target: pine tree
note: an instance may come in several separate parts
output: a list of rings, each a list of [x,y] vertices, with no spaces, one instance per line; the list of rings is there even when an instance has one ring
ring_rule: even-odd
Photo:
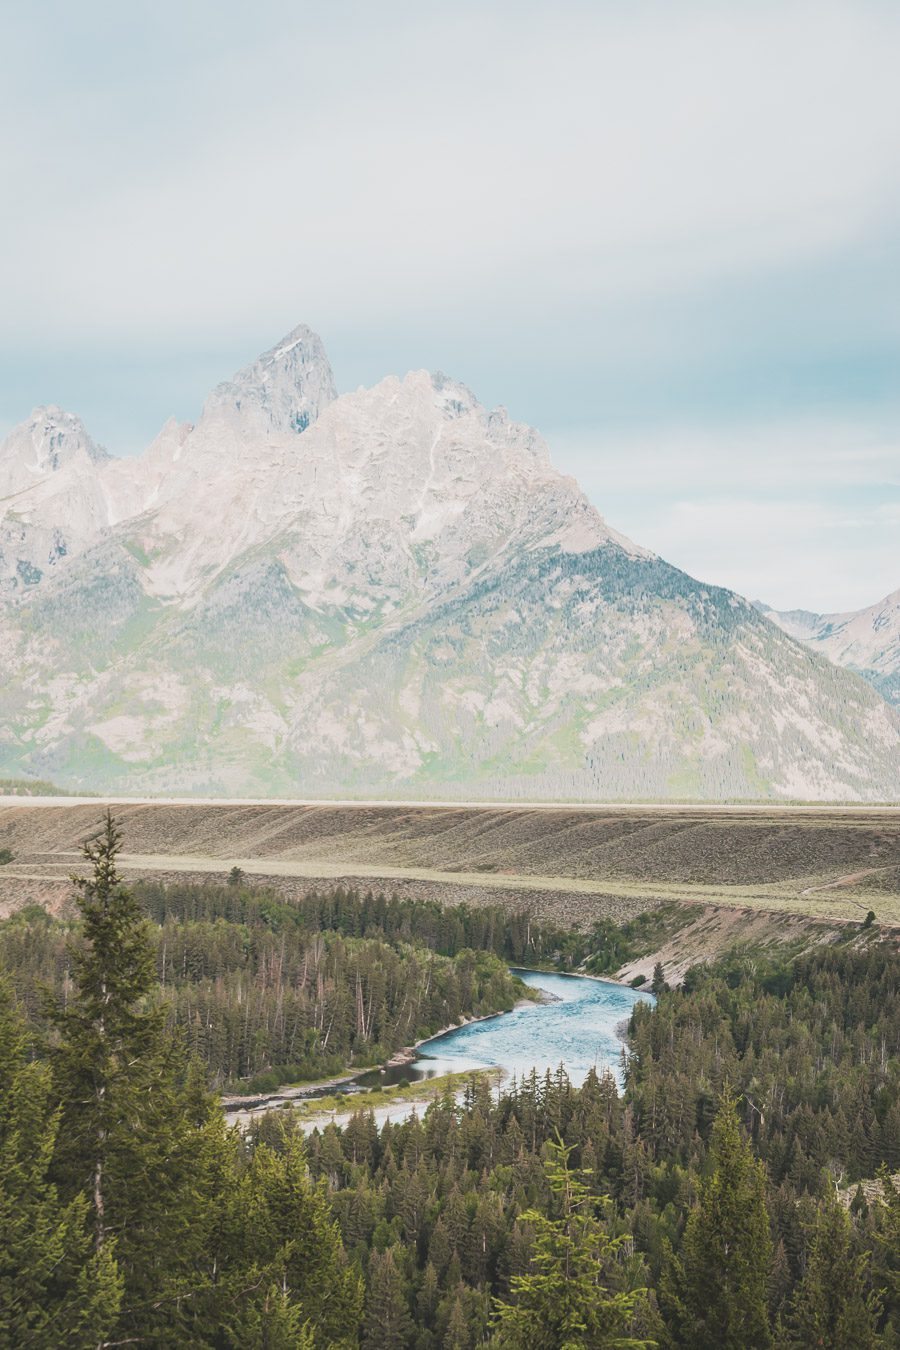
[[[661,1291],[664,1308],[674,1344],[688,1350],[766,1350],[771,1344],[767,1302],[772,1255],[764,1167],[754,1159],[750,1146],[741,1136],[733,1097],[724,1094],[713,1125],[710,1153],[710,1173],[701,1184],[699,1199],[687,1221],[679,1259],[673,1258]]]
[[[613,1291],[607,1287],[609,1269],[627,1238],[612,1238],[596,1215],[598,1200],[592,1196],[584,1179],[584,1170],[570,1167],[570,1158],[574,1148],[559,1141],[547,1143],[546,1180],[561,1212],[559,1218],[551,1218],[536,1210],[527,1210],[520,1218],[534,1228],[532,1271],[511,1277],[510,1286],[513,1302],[495,1301],[495,1332],[491,1345],[508,1350],[641,1350],[650,1343],[628,1335],[636,1305],[645,1291],[639,1290]]]
[[[52,1054],[53,1078],[62,1113],[52,1172],[65,1199],[87,1192],[95,1253],[99,1256],[110,1242],[125,1283],[119,1333],[148,1337],[153,1330],[156,1345],[179,1345],[174,1307],[195,1282],[201,1199],[198,1166],[203,1134],[191,1123],[184,1094],[186,1064],[182,1046],[166,1031],[164,1010],[153,997],[156,990],[155,962],[147,925],[133,894],[120,882],[115,865],[122,839],[109,812],[102,832],[84,846],[83,853],[93,870],[89,877],[76,880],[82,937],[70,950],[75,990],[66,1007],[52,1014],[59,1037]]]
[[[796,1289],[790,1319],[790,1344],[799,1348],[810,1346],[822,1347],[826,1350],[872,1350],[876,1343],[880,1298],[871,1290],[869,1275],[870,1253],[855,1254],[852,1225],[848,1214],[829,1191],[818,1216],[805,1274]]]
[[[241,1336],[251,1345],[255,1334],[269,1335],[274,1347],[281,1327],[295,1325],[298,1316],[280,1301],[273,1302],[268,1274],[255,1266],[245,1240],[245,1194],[241,1183],[247,1171],[243,1144],[236,1131],[227,1129],[219,1101],[211,1101],[196,1066],[191,1067],[184,1096],[189,1123],[193,1132],[191,1151],[195,1161],[195,1183],[193,1193],[185,1198],[193,1217],[177,1280],[169,1275],[169,1298],[163,1309],[166,1345],[200,1347],[242,1344]]]
[[[145,1084],[139,1068],[157,1048],[162,1022],[161,1010],[145,1005],[155,982],[155,967],[147,929],[133,896],[119,882],[115,864],[122,838],[108,812],[104,832],[84,846],[83,855],[93,866],[93,876],[76,879],[83,940],[71,952],[76,993],[71,1003],[55,1016],[61,1039],[53,1065],[64,1102],[66,1125],[60,1149],[60,1171],[70,1170],[75,1187],[89,1187],[97,1248],[101,1247],[121,1218],[116,1212],[119,1190],[125,1183],[117,1157],[123,1124],[135,1122],[143,1115],[137,1101]]]
[[[24,1028],[15,1011],[7,984],[0,980],[0,1349],[7,1350],[51,1350],[63,1345],[94,1345],[105,1339],[118,1311],[121,1287],[112,1245],[95,1255],[86,1225],[88,1203],[82,1194],[63,1204],[49,1176],[60,1116],[52,1105],[50,1073],[46,1065],[27,1061]]]
[[[393,1250],[389,1248],[382,1254],[374,1250],[371,1256],[362,1343],[363,1350],[401,1350],[410,1345],[413,1333],[413,1324],[409,1313],[403,1277],[396,1264]]]
[[[262,1295],[243,1301],[239,1311],[223,1329],[228,1350],[314,1350],[315,1340],[301,1307],[291,1300],[290,1296],[273,1284]]]
[[[338,1229],[330,1214],[324,1189],[310,1180],[302,1141],[296,1134],[285,1133],[279,1151],[262,1144],[256,1148],[241,1184],[237,1206],[240,1217],[240,1255],[245,1267],[265,1274],[262,1284],[266,1289],[275,1281],[309,1320],[314,1345],[334,1350],[355,1345],[362,1309],[362,1287],[357,1271],[347,1263]],[[260,1282],[243,1276],[244,1285]]]
[[[442,1350],[470,1350],[472,1340],[464,1305],[459,1292],[457,1292],[450,1306],[446,1329],[441,1342]]]
[[[885,1290],[888,1326],[885,1330],[884,1345],[892,1347],[900,1346],[900,1179],[894,1179],[884,1167],[879,1173],[881,1197],[873,1206],[871,1217],[874,1224],[875,1249],[874,1254],[874,1267],[875,1283]]]
[[[430,1328],[433,1324],[439,1300],[439,1280],[434,1266],[430,1261],[426,1264],[423,1275],[422,1283],[416,1298],[416,1320],[418,1326]]]

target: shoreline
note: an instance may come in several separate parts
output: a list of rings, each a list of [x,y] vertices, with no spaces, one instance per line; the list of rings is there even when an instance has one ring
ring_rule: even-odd
[[[339,1088],[367,1074],[400,1068],[415,1062],[421,1047],[468,1026],[505,1016],[525,1006],[534,1008],[556,1001],[556,997],[546,990],[541,990],[539,999],[521,998],[516,1000],[511,1008],[462,1019],[395,1051],[387,1061],[323,1080],[315,1080],[304,1084],[286,1085],[271,1092],[244,1096],[231,1094],[219,1098],[226,1117],[246,1111],[254,1113],[292,1101],[302,1101],[326,1093],[332,1088]],[[639,996],[644,991],[635,988],[625,981],[580,971],[552,971],[526,967],[512,966],[510,971],[588,980],[627,989]],[[614,1027],[617,1038],[626,1045],[628,1019],[623,1019]],[[493,1069],[503,1066],[485,1066]]]
[[[520,998],[508,1009],[504,1009],[488,1014],[477,1015],[449,1025],[432,1034],[398,1050],[385,1064],[376,1067],[383,1069],[400,1067],[413,1062],[417,1057],[416,1053],[422,1046],[467,1026],[505,1016],[522,1007],[536,1007],[552,1000]],[[370,1072],[375,1070],[366,1070],[362,1072]]]
[[[284,1085],[269,1092],[243,1096],[236,1094],[220,1095],[220,1102],[226,1115],[246,1110],[258,1110],[270,1104],[303,1099],[352,1082],[366,1074],[402,1067],[413,1062],[420,1047],[447,1034],[473,1024],[503,1016],[522,1007],[535,1007],[550,1000],[519,998],[511,1008],[462,1019],[395,1051],[388,1061],[355,1069],[344,1074],[301,1084]]]
[[[591,980],[602,983],[609,983],[621,988],[629,989],[637,995],[648,994],[655,999],[648,985],[641,985],[636,987],[627,980],[623,980],[611,975],[597,975],[582,970],[566,971],[521,967],[509,967],[514,971],[524,971],[530,974],[542,974],[570,978],[575,978]]]
[[[504,1080],[505,1072],[500,1067],[490,1066],[441,1076],[402,1088],[397,1085],[386,1090],[389,1098],[373,1102],[372,1097],[366,1092],[346,1095],[339,1105],[335,1104],[316,1110],[317,1105],[329,1099],[314,1099],[306,1104],[311,1108],[308,1114],[294,1112],[300,1128],[307,1134],[331,1124],[341,1127],[354,1115],[360,1112],[370,1112],[384,1124],[396,1112],[407,1114],[421,1106],[426,1109],[453,1085],[458,1096],[464,1084],[474,1078],[485,1078],[498,1084]]]
[[[649,986],[649,982],[635,986],[628,980],[619,979],[614,976],[601,976],[586,972],[579,971],[577,972],[560,972],[564,973],[570,973],[579,977],[612,984],[622,988],[629,989],[637,995],[647,995],[655,999]]]

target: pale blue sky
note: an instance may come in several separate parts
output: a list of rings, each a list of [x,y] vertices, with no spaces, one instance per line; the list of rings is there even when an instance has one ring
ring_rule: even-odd
[[[194,417],[208,388],[302,321],[321,331],[343,390],[415,367],[441,368],[544,431],[557,464],[575,475],[610,522],[691,572],[785,607],[839,608],[863,605],[900,586],[900,115],[900,6],[893,3],[693,0],[572,3],[276,3],[37,3],[5,15],[0,60],[0,183],[0,435],[43,401],[71,407],[112,452],[132,453],[148,442],[167,416]]]

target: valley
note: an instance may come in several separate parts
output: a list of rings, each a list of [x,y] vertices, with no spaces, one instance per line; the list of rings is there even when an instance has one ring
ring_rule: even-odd
[[[837,664],[855,670],[879,690],[887,701],[894,704],[900,702],[900,590],[896,590],[879,602],[857,612],[818,614],[803,610],[779,612],[764,605],[758,606],[763,613],[791,636],[824,655]]]

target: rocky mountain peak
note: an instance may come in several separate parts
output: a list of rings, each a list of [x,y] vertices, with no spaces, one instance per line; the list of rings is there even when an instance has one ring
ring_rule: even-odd
[[[14,456],[23,461],[37,474],[56,471],[70,461],[79,451],[83,451],[92,461],[99,463],[110,458],[104,448],[95,444],[78,416],[55,405],[46,405],[35,409],[27,420],[15,427],[0,449],[0,457],[5,459]]]
[[[448,417],[459,417],[480,407],[479,401],[471,390],[464,384],[451,378],[440,370],[430,375],[432,386],[436,396],[435,402]]]
[[[203,420],[244,422],[252,432],[272,436],[300,433],[316,420],[325,407],[337,398],[334,376],[322,342],[318,335],[305,325],[299,325],[273,347],[237,373],[232,379],[217,386],[208,399],[203,412]]]
[[[21,491],[62,470],[80,456],[97,465],[105,464],[110,458],[105,450],[93,441],[79,417],[54,405],[35,408],[30,417],[15,427],[0,447],[0,490],[4,495]]]
[[[697,582],[611,530],[575,483],[554,468],[539,432],[481,404],[462,383],[421,370],[338,397],[321,341],[301,326],[212,393],[196,426],[170,421],[141,458],[106,460],[75,417],[57,408],[38,409],[0,449],[0,679],[4,709],[1,768],[61,776],[97,789],[235,795],[552,797],[885,798],[898,794],[900,719],[885,699],[900,698],[888,601],[859,616],[831,616],[829,641],[808,635],[812,653],[768,624],[735,595]],[[852,672],[825,667],[825,653],[864,672],[884,698]]]

